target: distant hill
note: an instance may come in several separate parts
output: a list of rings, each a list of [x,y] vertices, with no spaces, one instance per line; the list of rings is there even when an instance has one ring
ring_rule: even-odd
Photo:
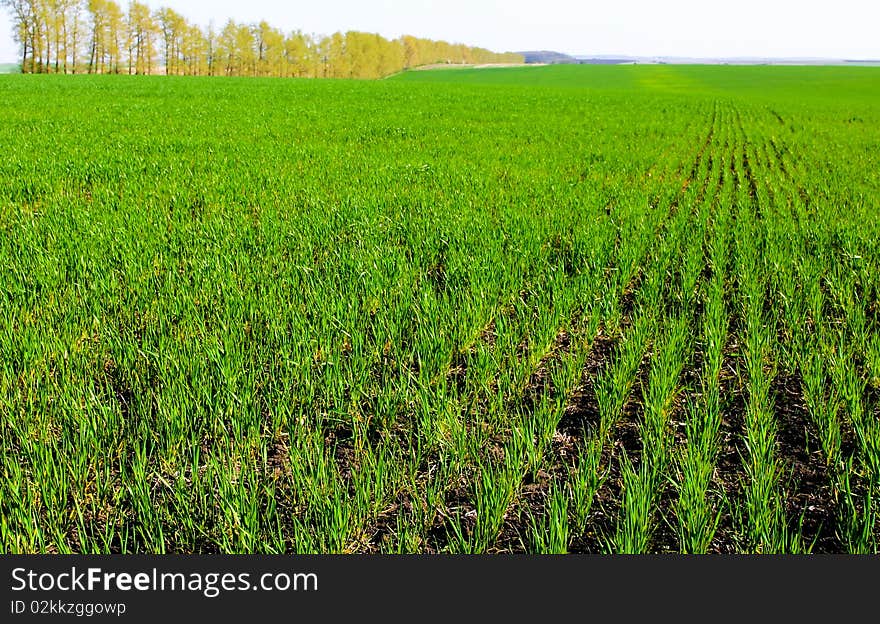
[[[838,59],[822,58],[775,58],[753,57],[728,57],[711,58],[705,57],[683,57],[661,56],[652,57],[617,55],[610,55],[574,56],[558,52],[545,50],[518,52],[524,57],[527,64],[599,64],[603,65],[626,64],[687,64],[710,65],[879,65],[880,61],[874,60]]]
[[[572,64],[578,62],[576,58],[562,53],[543,50],[545,51],[525,51],[517,53],[523,56],[526,64],[535,64],[539,63],[546,64]]]
[[[605,56],[600,55],[588,57],[577,57],[554,51],[528,51],[524,52],[519,52],[524,58],[526,64],[616,64],[633,63],[636,59],[633,57],[627,57]]]
[[[18,64],[0,64],[0,74],[5,74],[20,73],[20,68]]]
[[[584,57],[578,56],[575,61],[580,64],[616,65],[623,64],[631,64],[636,63],[638,59],[634,57],[612,56],[596,56]]]

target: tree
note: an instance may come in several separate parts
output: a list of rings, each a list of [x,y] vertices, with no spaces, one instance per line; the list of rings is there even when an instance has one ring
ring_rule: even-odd
[[[404,69],[407,69],[418,66],[422,64],[420,48],[420,41],[415,37],[406,35],[401,38],[401,42],[404,52]]]
[[[229,76],[234,75],[233,72],[236,56],[236,38],[237,26],[234,21],[230,19],[225,25],[218,38],[218,60],[222,60],[225,75]]]
[[[329,73],[329,77],[336,78],[345,78],[350,77],[350,70],[349,59],[346,54],[345,39],[341,32],[337,32],[330,36],[326,43],[327,49],[326,54]]]
[[[62,23],[64,19],[64,13],[61,0],[46,0],[45,5],[46,10],[47,32],[47,36],[54,47],[54,73],[59,73],[61,69],[62,43]]]
[[[208,76],[215,76],[215,59],[217,43],[217,35],[212,21],[204,32],[205,50],[206,56],[205,60],[206,64],[206,72]]]
[[[261,21],[254,29],[254,35],[256,42],[258,70],[258,76],[283,76],[285,59],[284,55],[285,51],[284,45],[285,39],[282,32],[272,27],[265,21]]]
[[[70,72],[76,74],[78,70],[79,50],[81,43],[80,36],[83,22],[82,15],[83,8],[82,3],[77,0],[71,0],[67,14],[64,22],[65,58],[70,60]]]
[[[169,75],[182,73],[181,61],[180,56],[183,39],[186,34],[187,23],[184,17],[170,8],[162,8],[155,13],[155,20],[159,27],[162,37],[164,46],[163,50],[166,74]]]
[[[103,64],[106,53],[106,44],[105,40],[107,15],[106,17],[106,0],[88,0],[88,10],[91,20],[91,36],[89,66],[89,73],[97,73],[103,71]]]
[[[27,0],[0,0],[0,6],[8,9],[11,13],[13,21],[13,31],[15,40],[22,46],[21,59],[22,57],[21,68],[22,72],[28,72],[28,52],[34,50],[34,43],[32,37],[33,4]],[[33,65],[31,65],[30,72],[33,73]]]
[[[235,75],[242,76],[248,75],[255,76],[257,69],[257,58],[255,50],[255,40],[252,28],[247,25],[243,24],[237,26],[235,30],[235,44],[237,67],[237,71]]]
[[[59,72],[68,73],[69,67],[69,60],[76,57],[76,39],[73,35],[78,34],[78,28],[76,24],[79,20],[82,7],[80,0],[54,0],[54,24],[56,40],[55,58],[56,62],[55,71]]]
[[[286,68],[285,77],[304,77],[310,75],[312,66],[311,53],[309,43],[305,35],[299,31],[294,31],[284,40],[284,53]]]
[[[383,38],[379,35],[375,35],[376,39],[376,46],[378,49],[378,57],[376,61],[376,72],[374,77],[388,76],[401,70],[404,65],[404,50],[399,40],[389,41]]]
[[[120,73],[121,58],[124,47],[125,21],[125,16],[120,6],[115,2],[108,0],[105,5],[106,14],[105,31],[105,45],[108,62],[108,71],[112,73]]]
[[[130,41],[130,55],[129,64],[134,70],[134,74],[151,74],[155,55],[155,39],[157,28],[148,6],[142,3],[134,1],[129,5],[128,25]],[[133,53],[134,59],[130,59]]]
[[[37,72],[48,73],[51,63],[51,37],[48,23],[49,11],[44,0],[31,0],[32,7],[31,11],[32,15],[33,39],[35,46],[35,55],[38,59],[36,70]]]
[[[203,30],[172,9],[163,7],[152,13],[145,1],[131,0],[126,14],[115,0],[0,0],[0,6],[10,12],[13,23],[13,36],[21,48],[21,69],[26,73],[49,72],[76,73],[80,67],[79,53],[88,52],[88,73],[107,73],[152,74],[156,65],[157,42],[161,40],[165,74],[202,75],[361,78],[377,78],[426,63],[522,62],[522,57],[514,54],[497,54],[481,48],[405,36],[390,41],[377,34],[352,31],[321,37],[294,31],[288,37],[265,21],[249,25],[228,21],[218,34],[212,25]],[[81,45],[84,37],[88,46]]]
[[[55,73],[68,72],[68,59],[72,52],[70,20],[78,18],[81,7],[81,0],[46,0],[38,4],[42,12],[41,20],[45,26],[46,72],[51,68]],[[51,60],[54,52],[54,67]]]
[[[202,75],[206,73],[207,49],[206,37],[200,28],[194,25],[188,25],[183,31],[181,42],[181,51],[185,75]]]

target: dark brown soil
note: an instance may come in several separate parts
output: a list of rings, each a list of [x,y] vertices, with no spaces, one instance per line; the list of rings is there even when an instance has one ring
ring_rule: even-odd
[[[582,376],[581,384],[570,397],[557,429],[561,435],[577,438],[581,437],[584,432],[598,427],[600,417],[594,384],[609,361],[617,341],[600,333],[593,342]]]
[[[622,413],[611,434],[611,438],[604,446],[600,465],[607,469],[606,477],[596,496],[584,536],[576,536],[570,550],[574,553],[601,553],[606,551],[607,540],[614,534],[615,522],[620,506],[623,482],[622,459],[624,455],[632,462],[637,463],[642,453],[642,442],[640,432],[640,421],[643,413],[642,394],[647,381],[650,353],[646,353],[638,372],[637,377]]]
[[[786,515],[792,523],[791,529],[796,532],[802,518],[800,529],[807,545],[814,543],[813,553],[838,553],[843,551],[836,537],[836,524],[839,513],[836,500],[831,487],[831,478],[819,444],[818,432],[804,405],[802,380],[798,374],[776,375],[771,390],[779,426],[777,434],[777,453],[783,464],[783,483],[786,494],[785,505]]]
[[[745,419],[746,397],[742,382],[738,376],[736,364],[736,354],[739,348],[738,344],[733,337],[725,348],[720,379],[721,387],[721,407],[722,419],[720,428],[721,440],[720,448],[713,485],[722,493],[727,502],[722,508],[722,513],[717,531],[709,550],[715,553],[740,553],[745,546],[737,542],[734,536],[737,534],[736,519],[731,512],[742,507],[743,486],[746,479],[745,466],[742,459],[748,455],[745,445]]]

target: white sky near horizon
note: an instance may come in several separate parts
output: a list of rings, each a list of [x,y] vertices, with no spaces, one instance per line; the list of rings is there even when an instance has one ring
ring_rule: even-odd
[[[708,58],[729,57],[801,57],[863,59],[880,59],[880,0],[722,0],[612,0],[604,2],[568,0],[330,0],[295,4],[274,0],[146,0],[151,7],[169,6],[202,26],[212,21],[220,26],[229,18],[248,23],[263,19],[286,31],[298,29],[308,33],[329,34],[337,31],[356,30],[379,33],[389,38],[407,34],[483,47],[496,51],[550,50],[577,55],[679,56]],[[14,41],[7,10],[0,10],[0,62],[16,62],[20,49]]]

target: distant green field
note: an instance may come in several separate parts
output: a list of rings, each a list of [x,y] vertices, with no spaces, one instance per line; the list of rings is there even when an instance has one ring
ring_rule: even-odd
[[[877,552],[880,521],[880,70],[874,68],[567,66],[559,67],[409,72],[384,82],[94,76],[3,76],[0,80],[0,264],[0,552],[424,552],[695,552]]]
[[[20,66],[17,64],[0,64],[0,74],[7,74],[20,73]]]
[[[647,95],[653,92],[675,92],[691,97],[699,95],[716,97],[739,96],[778,99],[806,98],[811,100],[840,99],[847,104],[876,97],[879,89],[880,67],[789,66],[708,66],[654,65],[557,65],[514,68],[493,68],[417,71],[409,71],[393,76],[393,80],[424,83],[444,83],[521,86],[564,87],[606,91],[616,90]]]

